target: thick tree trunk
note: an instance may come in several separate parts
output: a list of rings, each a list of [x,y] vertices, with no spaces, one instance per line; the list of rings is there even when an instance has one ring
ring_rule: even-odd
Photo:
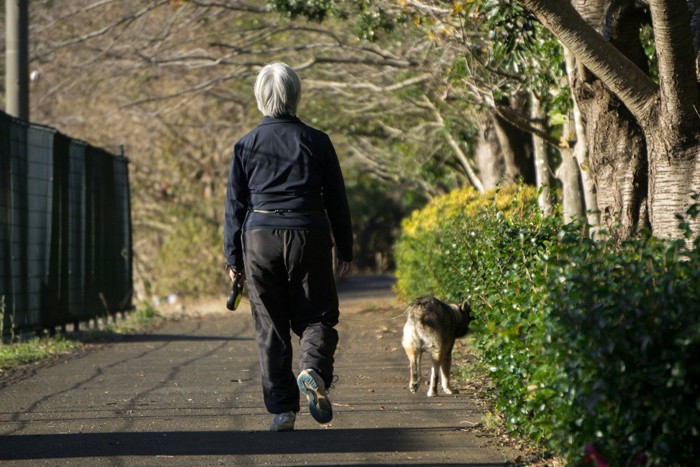
[[[676,215],[683,215],[691,202],[690,194],[700,189],[700,99],[696,69],[693,65],[697,55],[692,46],[697,44],[697,3],[683,0],[647,0],[652,20],[659,68],[658,85],[650,78],[642,63],[636,63],[639,49],[639,25],[645,14],[636,9],[640,2],[606,1],[606,36],[587,25],[570,3],[541,0],[517,0],[532,12],[601,82],[588,83],[580,75],[575,82],[574,90],[588,126],[592,165],[598,186],[599,206],[603,210],[610,206],[611,220],[617,215],[623,226],[622,237],[630,227],[633,231],[635,219],[638,227],[645,224],[647,212],[653,234],[660,237],[680,237]],[[620,101],[604,93],[609,88]],[[643,200],[646,195],[649,208],[645,209]],[[615,167],[628,167],[616,173]],[[618,195],[604,197],[604,192]],[[628,118],[628,114],[634,116],[635,122]]]
[[[491,111],[486,111],[479,120],[479,139],[476,152],[479,177],[485,191],[495,188],[502,183],[514,183],[521,180],[525,183],[535,186],[535,171],[533,158],[532,141],[530,134],[519,129]]]
[[[678,227],[679,221],[675,215],[685,215],[689,205],[694,202],[690,197],[700,189],[700,155],[699,96],[695,62],[696,54],[694,43],[698,36],[697,25],[694,21],[699,9],[696,2],[688,2],[681,0],[649,0],[658,60],[660,89],[658,116],[648,122],[645,129],[650,161],[649,181],[650,215],[654,236],[678,238],[684,232]]]
[[[648,226],[648,217],[646,211],[647,183],[647,174],[646,145],[641,129],[632,116],[616,97],[609,92],[598,80],[590,85],[577,84],[574,91],[577,97],[577,101],[588,123],[587,132],[591,167],[597,189],[597,204],[600,211],[601,222],[615,237],[626,238],[635,233],[639,228]]]
[[[572,82],[572,90],[587,126],[589,159],[596,188],[597,205],[600,212],[600,222],[617,238],[626,238],[648,225],[647,201],[648,169],[646,144],[642,130],[635,118],[615,95],[599,80],[588,72],[581,76],[575,76]],[[597,6],[607,9],[597,15],[587,9],[588,16],[595,19],[595,27],[634,62],[638,63],[641,69],[646,69],[645,59],[639,43],[639,28],[642,18],[636,10],[619,8],[614,12],[609,10],[610,2],[598,2]],[[606,18],[602,23],[600,18]]]

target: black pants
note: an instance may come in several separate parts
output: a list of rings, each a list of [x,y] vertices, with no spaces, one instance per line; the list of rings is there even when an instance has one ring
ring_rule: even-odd
[[[312,368],[316,370],[328,386],[332,383],[334,355],[338,341],[338,334],[334,327],[338,322],[339,315],[337,294],[333,272],[332,255],[332,244],[329,233],[323,231],[259,229],[243,232],[244,264],[260,359],[264,400],[267,410],[274,414],[290,411],[299,411],[299,392],[292,368],[292,351],[291,330],[299,337],[300,370]]]

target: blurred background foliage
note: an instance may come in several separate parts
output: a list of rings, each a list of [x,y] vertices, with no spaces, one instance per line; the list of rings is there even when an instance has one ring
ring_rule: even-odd
[[[497,17],[506,37],[520,24],[516,13],[495,15],[486,2],[457,2],[449,14],[437,16],[412,9],[401,2],[274,1],[222,2],[175,0],[72,1],[37,0],[30,3],[30,68],[36,78],[31,83],[31,118],[116,152],[122,144],[131,162],[137,296],[176,294],[195,295],[224,293],[227,281],[222,273],[221,242],[223,198],[232,144],[261,120],[252,96],[252,86],[259,67],[273,60],[283,60],[297,69],[304,85],[299,115],[304,121],[329,133],[337,146],[352,201],[357,249],[356,271],[385,271],[392,267],[391,250],[402,217],[427,200],[461,186],[479,184],[480,168],[475,156],[482,134],[478,119],[502,92],[515,92],[522,84],[505,61],[521,41],[490,57],[491,29]],[[490,153],[502,174],[504,165],[497,146]],[[532,32],[528,47],[544,39]],[[546,88],[539,76],[530,79]],[[496,64],[504,70],[491,70]]]
[[[116,152],[123,144],[130,161],[137,288],[139,299],[170,294],[193,295],[222,294],[226,288],[221,247],[223,201],[231,151],[235,141],[261,121],[251,90],[259,67],[273,60],[283,60],[298,69],[304,85],[299,117],[331,135],[340,156],[350,195],[357,238],[357,271],[387,271],[391,266],[391,246],[398,230],[399,219],[433,194],[446,192],[465,180],[445,164],[444,145],[435,144],[438,134],[424,140],[422,132],[404,140],[405,130],[424,125],[425,109],[403,102],[421,95],[420,87],[428,81],[422,74],[428,57],[434,53],[417,32],[387,33],[381,45],[365,44],[357,35],[367,18],[332,19],[322,24],[268,10],[265,2],[141,1],[132,0],[99,2],[80,0],[68,3],[42,0],[30,2],[31,70],[36,78],[31,84],[31,118]]]
[[[571,101],[562,46],[516,3],[501,0],[427,1],[250,0],[246,1],[170,0],[75,1],[35,0],[30,5],[31,118],[115,151],[123,144],[131,163],[137,295],[224,293],[226,283],[219,253],[223,197],[232,144],[261,120],[252,95],[253,81],[262,64],[281,59],[296,68],[303,81],[303,94],[298,116],[330,134],[337,148],[353,200],[357,240],[357,271],[384,271],[392,267],[391,246],[398,233],[398,220],[422,203],[467,185],[482,193],[516,181],[561,188],[555,191],[541,190],[541,203],[562,202],[567,220],[585,215],[586,205],[567,207],[567,191],[580,198],[579,167],[588,171],[587,162],[572,158]],[[533,133],[547,143],[538,154]],[[653,47],[647,39],[649,57],[653,58]],[[564,168],[572,174],[565,183]]]

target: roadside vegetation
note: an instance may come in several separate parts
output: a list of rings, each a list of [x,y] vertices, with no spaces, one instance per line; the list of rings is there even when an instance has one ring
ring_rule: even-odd
[[[124,319],[104,325],[99,328],[82,330],[53,336],[47,336],[24,338],[20,336],[6,336],[8,341],[0,344],[0,375],[5,371],[13,369],[26,364],[71,352],[81,348],[88,344],[100,342],[107,342],[119,336],[142,330],[157,323],[159,316],[154,308],[146,307],[128,314]]]
[[[697,204],[677,220],[686,237],[678,240],[659,240],[643,233],[622,242],[614,239],[589,240],[586,225],[562,224],[551,216],[542,216],[536,204],[537,192],[529,187],[509,187],[481,196],[467,188],[435,200],[403,222],[403,232],[397,245],[397,291],[406,299],[429,293],[452,301],[469,300],[476,315],[473,338],[480,358],[479,368],[491,383],[483,393],[491,398],[508,432],[527,440],[546,453],[563,457],[569,464],[618,465],[692,465],[700,454],[700,422],[696,416],[700,401],[700,323],[697,318],[700,299],[700,237],[693,239],[688,223],[697,215]]]

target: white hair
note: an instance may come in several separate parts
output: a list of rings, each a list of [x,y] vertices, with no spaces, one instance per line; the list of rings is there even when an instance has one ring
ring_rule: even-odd
[[[254,88],[254,92],[258,108],[263,115],[267,117],[296,116],[296,111],[301,92],[301,83],[299,77],[293,69],[284,63],[278,62],[274,62],[265,66],[259,73],[256,80]]]

